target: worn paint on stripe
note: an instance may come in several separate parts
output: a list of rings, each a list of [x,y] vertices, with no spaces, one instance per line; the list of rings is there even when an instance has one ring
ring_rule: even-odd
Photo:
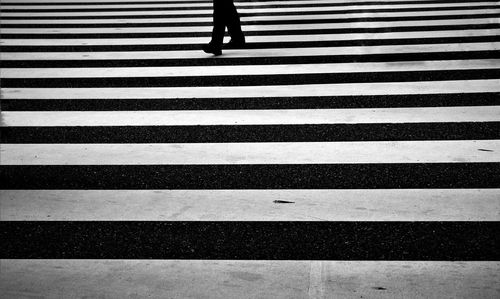
[[[485,122],[500,121],[500,106],[474,107],[399,108],[377,109],[313,109],[275,110],[251,110],[173,111],[99,112],[92,111],[86,112],[2,112],[2,127],[52,127],[63,126],[71,127],[80,126],[88,127],[109,126],[199,126],[224,125],[228,126],[259,125],[306,125],[349,124],[430,123],[465,122]]]
[[[0,165],[165,165],[262,164],[344,164],[381,163],[464,163],[495,162],[500,161],[500,140],[473,140],[463,141],[404,141],[382,142],[340,142],[286,143],[213,143],[181,144],[2,144]]]
[[[499,189],[386,189],[346,190],[335,190],[0,190],[1,205],[0,218],[4,221],[147,221],[247,221],[500,221],[500,212]],[[292,202],[289,204],[281,204],[274,202],[279,200]]]
[[[500,80],[493,80],[436,81],[379,83],[347,84],[321,84],[274,86],[247,87],[243,86],[233,87],[198,87],[194,89],[190,87],[154,88],[3,88],[3,99],[65,99],[69,98],[78,99],[98,98],[119,99],[137,99],[142,98],[150,99],[205,98],[209,95],[215,98],[230,98],[239,97],[243,98],[266,97],[334,96],[381,95],[422,94],[469,92],[500,92]]]
[[[437,11],[404,13],[373,13],[368,17],[364,17],[365,14],[354,13],[339,15],[305,15],[299,16],[295,15],[283,16],[241,16],[241,25],[285,24],[337,23],[347,23],[377,21],[398,21],[460,19],[494,17],[498,16],[500,9],[485,9],[483,10],[469,10],[451,11]],[[169,27],[211,25],[211,18],[207,17],[198,17],[196,18],[144,18],[122,19],[117,18],[105,19],[26,19],[15,20],[15,18],[3,19],[1,21],[3,28],[26,28],[57,27],[113,27],[117,26],[124,27],[144,26],[151,27],[152,25],[163,26],[167,23]]]
[[[0,77],[5,79],[12,78],[24,79],[29,78],[89,78],[93,81],[97,78],[156,77],[198,77],[208,76],[273,75],[327,74],[340,73],[359,73],[364,74],[368,72],[421,71],[429,71],[433,70],[442,71],[470,70],[479,69],[500,69],[500,59],[478,59],[472,60],[423,61],[421,62],[413,61],[382,63],[337,63],[280,65],[280,64],[270,66],[264,65],[242,65],[220,66],[186,67],[138,67],[128,68],[122,67],[113,69],[107,68],[46,68],[42,69],[36,68],[17,69],[13,68],[3,68]],[[8,87],[9,80],[6,80],[4,87]]]

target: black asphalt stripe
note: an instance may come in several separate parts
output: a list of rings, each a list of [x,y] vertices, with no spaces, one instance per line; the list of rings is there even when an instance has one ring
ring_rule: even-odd
[[[108,77],[74,78],[2,78],[2,88],[90,88],[139,87],[151,88],[156,87],[189,87],[234,86],[263,86],[286,85],[321,84],[367,83],[384,82],[410,82],[433,81],[475,80],[500,79],[500,69],[481,69],[465,70],[459,69],[455,70],[409,71],[338,73],[292,74],[233,75],[215,76],[144,77]]]
[[[270,20],[248,21],[242,20],[241,25],[275,25],[298,24],[340,23],[379,22],[402,21],[438,20],[465,19],[495,18],[500,17],[500,13],[492,13],[490,14],[453,15],[429,16],[415,16],[393,17],[371,17],[340,19],[318,19],[286,20]],[[66,23],[44,24],[2,24],[2,28],[88,28],[141,27],[169,27],[192,26],[211,26],[213,22],[192,22],[162,23],[154,22],[148,23],[86,23],[78,24]]]
[[[2,259],[174,259],[251,260],[394,260],[443,261],[496,261],[500,260],[499,222],[364,222],[360,221],[346,222],[265,222],[229,221],[219,222],[205,221],[201,222],[187,221],[39,221],[3,221],[0,232],[3,241],[0,246]]]
[[[2,99],[2,111],[124,111],[177,110],[218,110],[271,109],[324,109],[347,108],[385,108],[408,107],[439,107],[462,106],[493,106],[500,105],[500,93],[459,93],[457,94],[428,94],[364,96],[300,97],[262,98],[233,98],[171,99],[167,100],[163,99],[49,99],[45,100],[21,99],[12,100]]]
[[[273,12],[251,13],[239,13],[240,17],[263,16],[305,15],[339,14],[362,13],[375,13],[398,12],[448,11],[459,10],[474,10],[495,9],[499,9],[500,6],[496,5],[480,5],[482,6],[464,7],[422,7],[418,8],[378,9],[358,9],[311,11],[283,12],[277,11]],[[79,15],[69,16],[2,16],[2,19],[7,20],[27,20],[66,19],[118,19],[169,18],[191,18],[212,17],[211,12],[206,14],[165,14],[121,15],[97,15],[83,16]]]
[[[355,124],[307,124],[285,125],[203,125],[181,126],[92,126],[8,127],[0,127],[2,143],[22,144],[31,143],[51,144],[56,143],[217,143],[240,142],[322,142],[345,141],[389,141],[432,140],[477,140],[500,139],[500,122],[452,122],[448,123],[377,123]]]
[[[162,59],[150,59],[138,60],[134,59],[128,60],[124,59],[116,60],[10,60],[2,60],[2,68],[74,68],[81,67],[85,68],[100,67],[157,67],[180,66],[211,66],[234,65],[261,65],[294,64],[329,63],[377,62],[416,61],[451,60],[490,59],[500,59],[500,50],[497,51],[480,51],[446,52],[410,53],[354,55],[302,56],[280,57],[247,57],[235,58],[229,57],[222,59],[208,59],[204,58],[194,59],[182,58]]]
[[[108,2],[104,1],[100,2],[88,2],[84,3],[80,2],[64,2],[60,3],[56,2],[24,2],[6,3],[2,3],[2,6],[6,7],[13,6],[30,6],[34,5],[55,6],[84,5],[98,6],[101,5],[133,5],[156,4],[194,4],[211,3],[211,1],[198,1],[195,0],[191,1],[153,1],[119,2]],[[425,1],[424,3],[465,3],[488,2],[485,0],[433,0],[429,1]],[[377,1],[365,1],[363,2],[356,2],[355,5],[375,5],[388,3],[389,2]],[[422,1],[413,1],[391,1],[390,4],[422,4]],[[251,3],[256,0],[239,0],[234,2],[239,8],[242,3]],[[288,0],[259,0],[259,2],[273,2],[280,1],[287,4]],[[347,1],[343,2],[335,3],[335,5],[352,5],[352,2]],[[314,3],[314,0],[309,2]]]
[[[375,189],[480,188],[500,188],[500,163],[423,163],[419,164],[277,164],[241,165],[30,165],[0,166],[1,189],[13,190],[64,189],[102,190],[131,189],[178,189],[182,190],[215,189]]]
[[[287,48],[327,47],[369,46],[392,45],[408,45],[431,44],[466,43],[474,43],[495,42],[500,41],[500,35],[492,35],[488,36],[452,37],[426,38],[396,39],[378,39],[356,40],[328,41],[287,42],[283,41],[279,42],[263,42],[247,43],[247,49]],[[163,45],[159,44],[153,45],[128,45],[76,45],[54,46],[21,46],[0,46],[0,51],[4,53],[11,52],[93,52],[116,51],[149,51],[190,50],[201,50],[202,44],[171,44]]]
[[[303,35],[326,34],[344,34],[367,33],[407,32],[434,31],[467,30],[496,29],[500,28],[500,23],[496,24],[492,23],[488,24],[448,25],[426,26],[385,27],[373,28],[345,28],[323,29],[284,30],[249,31],[244,34],[247,36],[259,36],[282,35]],[[206,32],[153,32],[131,33],[124,32],[116,33],[2,33],[2,40],[11,39],[83,39],[106,38],[158,38],[181,37],[211,37],[212,33],[208,31]]]
[[[210,1],[161,1],[157,2],[89,2],[85,3],[71,2],[56,3],[58,2],[44,3],[2,3],[2,7],[0,11],[5,12],[64,12],[87,11],[131,11],[156,10],[203,9],[211,8],[206,6],[188,6],[180,8],[178,7],[162,7],[153,5],[172,4],[210,4]],[[420,1],[413,1],[394,1],[388,2],[374,1],[354,2],[320,3],[313,1],[301,4],[287,3],[289,1],[283,1],[279,4],[254,5],[252,1],[235,1],[235,4],[238,9],[259,8],[298,7],[333,7],[350,6],[354,5],[358,6],[371,5],[389,5],[434,4],[446,4],[488,2],[487,0],[462,0],[446,1],[442,0]],[[47,8],[34,9],[12,8],[14,6],[47,6]],[[88,6],[89,8],[68,9],[63,6],[71,6],[69,5]],[[137,8],[123,8],[122,5],[149,5],[149,6]],[[115,5],[111,8],[101,8],[102,5]],[[51,8],[54,6],[61,6],[64,8]],[[267,2],[264,0],[259,0],[259,2]]]

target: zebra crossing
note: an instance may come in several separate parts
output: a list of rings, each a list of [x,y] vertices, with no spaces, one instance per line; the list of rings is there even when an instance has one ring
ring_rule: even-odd
[[[494,298],[498,296],[500,193],[500,7],[495,0],[236,0],[248,48],[223,51],[223,56],[213,57],[202,52],[200,47],[211,39],[211,0],[0,0],[1,111],[0,184],[1,253],[0,290],[2,297],[93,298],[344,298],[424,297],[429,298]]]

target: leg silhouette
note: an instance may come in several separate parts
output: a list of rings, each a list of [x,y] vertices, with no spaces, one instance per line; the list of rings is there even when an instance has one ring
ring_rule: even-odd
[[[239,48],[244,46],[245,42],[245,38],[241,28],[240,19],[235,6],[234,5],[233,0],[213,0],[213,23],[214,25],[212,33],[212,38],[209,44],[204,46],[203,50],[208,53],[212,53],[215,55],[220,55],[222,50],[224,36],[226,27],[228,28],[229,35],[231,36],[231,41],[225,48]]]

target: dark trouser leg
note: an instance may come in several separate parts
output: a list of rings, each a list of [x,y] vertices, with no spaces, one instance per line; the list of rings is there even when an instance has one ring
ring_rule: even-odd
[[[222,47],[226,24],[226,18],[227,18],[225,10],[226,2],[230,0],[214,0],[213,3],[214,12],[213,13],[213,25],[214,25],[212,33],[212,39],[210,43],[215,47],[221,48]]]
[[[232,40],[236,42],[245,42],[245,38],[243,33],[241,27],[240,19],[237,11],[234,5],[233,0],[226,0],[228,4],[227,5],[226,16],[227,14],[227,22],[226,24],[228,28],[228,30]]]

